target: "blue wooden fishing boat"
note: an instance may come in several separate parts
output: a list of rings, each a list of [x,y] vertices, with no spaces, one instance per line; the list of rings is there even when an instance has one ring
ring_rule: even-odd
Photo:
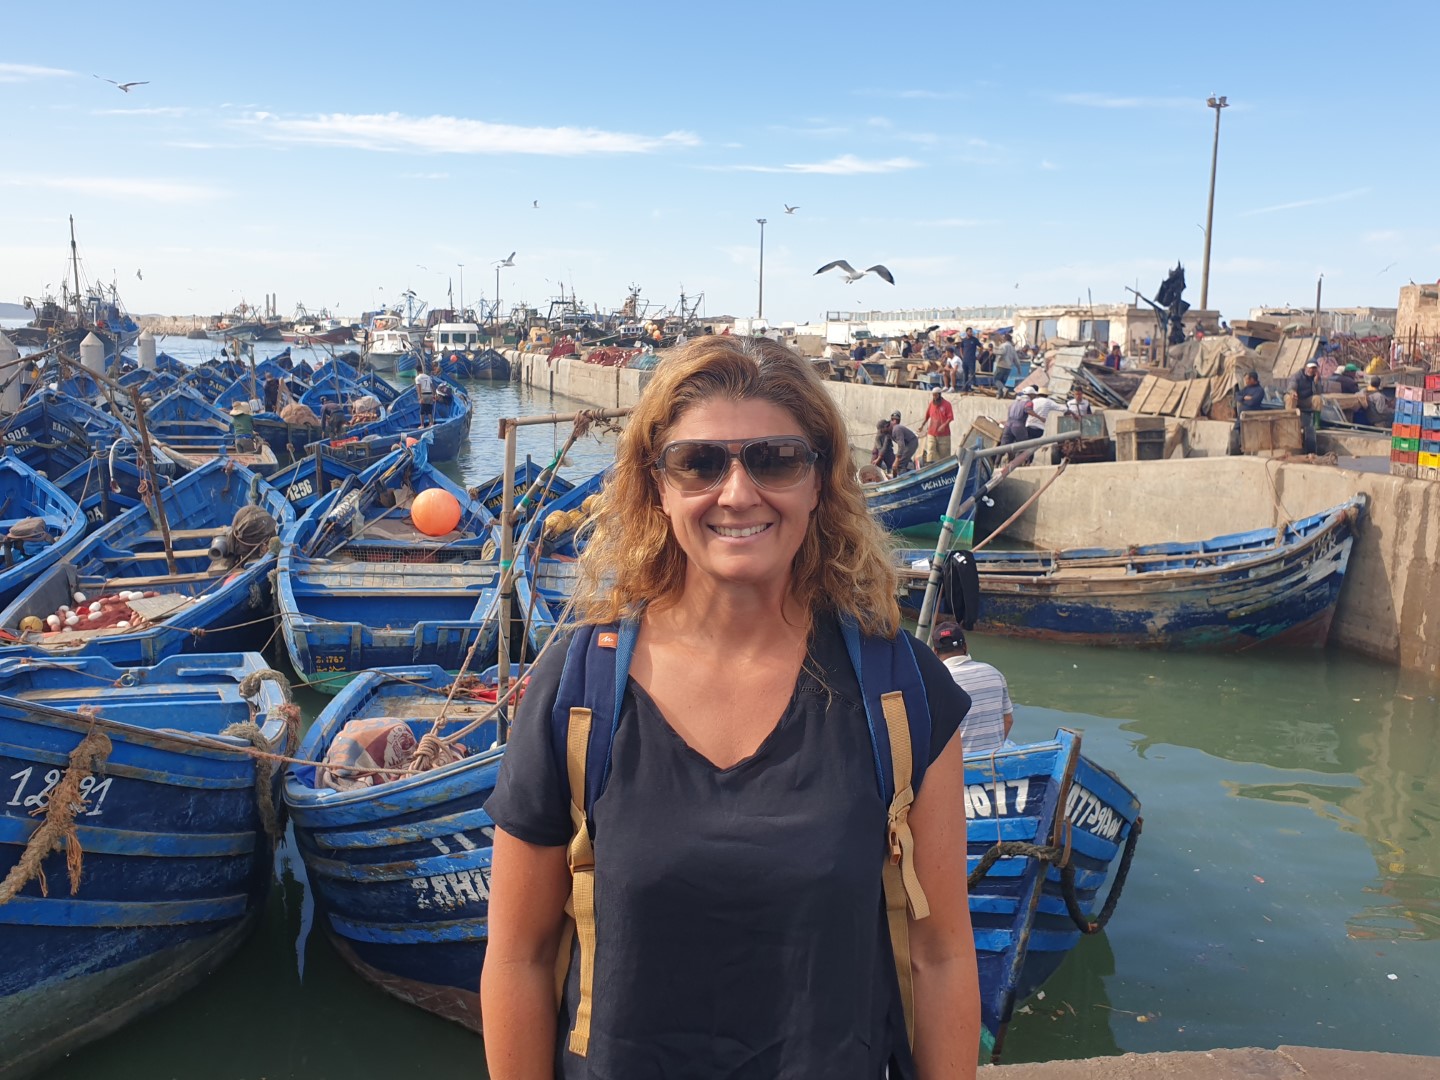
[[[291,742],[286,693],[257,653],[174,657],[152,668],[119,669],[94,656],[56,662],[38,655],[0,658],[0,885],[0,1077],[27,1075],[189,990],[235,951],[256,922],[271,880],[272,844],[278,837],[279,776],[267,764],[258,770],[252,747],[285,754]],[[45,844],[54,833],[56,848],[29,871],[20,865],[30,843]]]
[[[1101,930],[1119,899],[1141,829],[1139,800],[1113,775],[1082,756],[1080,733],[1060,728],[1053,740],[965,756],[969,906],[979,969],[983,1048],[997,1060],[1015,1007],[1045,983],[1083,934]],[[1105,903],[1098,901],[1114,864],[1115,872]]]
[[[362,468],[374,464],[407,442],[428,435],[430,439],[429,460],[433,462],[453,461],[468,436],[472,413],[471,399],[460,388],[451,386],[449,396],[436,399],[432,424],[421,427],[418,400],[413,387],[402,392],[376,421],[351,426],[339,437],[322,436],[319,429],[298,432],[264,414],[256,418],[256,433],[279,454],[287,454],[294,458],[311,453],[315,442],[322,442],[329,457],[346,459]]]
[[[54,656],[97,655],[121,665],[153,664],[175,653],[247,648],[260,644],[270,635],[272,623],[269,574],[276,562],[267,536],[293,522],[293,510],[280,494],[243,466],[214,461],[164,488],[162,494],[174,554],[175,572],[169,572],[162,535],[147,506],[136,506],[89,536],[60,562],[38,576],[0,614],[0,631],[10,641]],[[73,604],[78,622],[55,630],[46,625],[48,617]],[[99,621],[89,619],[88,606],[99,602],[105,608]],[[21,629],[27,617],[40,621],[41,629]]]
[[[532,507],[520,507],[520,503],[533,484],[544,474],[545,469],[528,456],[524,461],[516,465],[512,488],[513,494],[512,498],[518,514],[517,520],[523,520]],[[503,508],[504,494],[504,475],[500,474],[469,489],[471,496],[481,503],[491,514],[498,517]],[[535,500],[535,505],[548,506],[572,490],[574,484],[557,473],[551,476],[543,485]]]
[[[324,452],[323,451],[299,458],[295,463],[267,477],[267,482],[280,493],[294,509],[297,520],[307,512],[317,501],[352,477],[358,477],[362,470],[352,463],[342,459],[333,458]]]
[[[947,506],[955,482],[959,458],[950,456],[893,479],[863,484],[867,507],[886,529],[896,531],[923,526],[938,526]],[[975,497],[989,476],[988,459],[978,459],[967,475],[963,497],[969,501]],[[974,502],[955,528],[955,544],[969,547],[973,537],[975,509]]]
[[[333,693],[365,668],[405,663],[434,663],[457,671],[473,643],[477,642],[473,670],[494,661],[498,631],[498,564],[490,514],[464,490],[427,462],[428,439],[413,447],[397,451],[313,505],[304,518],[285,534],[278,574],[277,601],[284,639],[294,668],[318,689]],[[460,520],[453,532],[439,537],[422,534],[409,517],[412,498],[430,488],[448,492],[461,506]]]
[[[477,353],[464,354],[467,377],[473,380],[484,380],[505,381],[509,380],[511,372],[510,362],[504,355],[494,348],[486,348]]]
[[[469,752],[464,758],[428,772],[349,791],[317,786],[315,766],[292,766],[285,777],[284,796],[323,927],[341,955],[366,979],[399,998],[479,1031],[478,984],[485,951],[493,823],[482,808],[495,783],[501,757],[495,722],[484,719],[493,706],[461,693],[447,710],[442,736],[479,724],[460,740]],[[297,757],[319,763],[348,720],[390,716],[405,721],[418,739],[431,730],[454,676],[433,665],[363,672],[341,691],[309,729]]]
[[[9,604],[27,584],[56,563],[78,544],[86,529],[86,521],[78,505],[58,487],[21,460],[12,449],[7,448],[0,458],[0,605]]]
[[[969,554],[978,570],[980,603],[976,624],[978,631],[1083,644],[1141,647],[1241,649],[1263,641],[1277,645],[1316,646],[1325,644],[1366,500],[1361,494],[1343,504],[1277,528],[1222,535],[1205,540],[1113,548],[1076,549],[1057,552],[988,550]],[[911,549],[898,551],[904,607],[919,610],[932,551]]]

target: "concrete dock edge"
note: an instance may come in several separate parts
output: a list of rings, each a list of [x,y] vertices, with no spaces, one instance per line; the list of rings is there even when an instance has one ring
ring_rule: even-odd
[[[1177,1052],[1136,1054],[1077,1060],[981,1067],[978,1074],[984,1080],[1440,1080],[1440,1058],[1373,1052],[1363,1052],[1307,1047],[1282,1046],[1272,1050],[1253,1048],[1223,1049],[1201,1052]]]

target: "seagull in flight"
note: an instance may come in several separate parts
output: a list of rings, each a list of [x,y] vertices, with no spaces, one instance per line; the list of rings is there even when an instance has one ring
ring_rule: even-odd
[[[787,204],[783,204],[784,208],[786,214],[792,214],[801,207],[798,206],[791,206]]]
[[[514,267],[514,259],[516,252],[512,251],[509,256],[495,264],[498,267]]]
[[[94,77],[110,83],[123,92],[129,93],[132,88],[139,86],[148,85],[149,81],[133,81],[121,83],[116,80],[100,77],[97,73]]]
[[[1392,262],[1380,271],[1378,272],[1376,276],[1382,275],[1392,268],[1398,263]]]
[[[539,209],[539,204],[537,199],[532,202],[532,209]]]
[[[874,273],[890,284],[894,285],[894,278],[891,272],[884,265],[878,264],[872,266],[863,271],[856,271],[846,260],[835,260],[823,266],[815,272],[816,276],[838,267],[843,273],[846,284],[852,284],[867,274]]]
[[[143,275],[140,269],[136,269],[136,275],[137,279],[143,281]]]

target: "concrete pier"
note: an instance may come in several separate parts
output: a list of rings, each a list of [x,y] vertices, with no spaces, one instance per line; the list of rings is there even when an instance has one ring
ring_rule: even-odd
[[[1186,456],[1163,461],[1086,464],[1072,468],[1006,532],[1011,538],[1049,548],[1127,544],[1188,540],[1266,527],[1331,508],[1361,491],[1369,497],[1369,512],[1361,527],[1331,632],[1332,641],[1379,660],[1433,675],[1440,666],[1440,484],[1321,465],[1228,455],[1230,423],[1189,420],[1174,442]],[[625,368],[600,367],[569,358],[548,362],[545,353],[510,353],[514,377],[526,385],[597,406],[620,408],[634,405],[652,373]],[[898,409],[908,423],[918,423],[929,400],[929,391],[833,382],[826,385],[844,415],[853,444],[868,447],[878,419]],[[995,493],[997,506],[980,520],[981,527],[1005,520],[1054,469],[1038,465],[1016,470]],[[1003,419],[1009,403],[979,396],[951,396],[956,431],[963,432],[977,415]]]
[[[1247,1048],[1192,1052],[1136,1054],[1080,1060],[981,1067],[978,1074],[984,1080],[1440,1080],[1440,1058],[1301,1047],[1283,1046],[1273,1050]]]

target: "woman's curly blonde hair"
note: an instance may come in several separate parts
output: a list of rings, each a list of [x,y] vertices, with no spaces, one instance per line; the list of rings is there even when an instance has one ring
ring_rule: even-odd
[[[686,559],[661,508],[655,464],[673,426],[687,410],[710,399],[766,401],[790,412],[819,456],[815,465],[819,478],[818,503],[792,567],[791,595],[804,610],[852,616],[865,632],[892,638],[900,626],[895,573],[884,531],[869,513],[850,458],[844,420],[811,364],[791,349],[763,338],[706,335],[691,342],[663,360],[642,394],[619,439],[615,464],[605,486],[594,532],[582,556],[575,608],[585,622],[608,623],[639,615],[648,605],[662,606],[679,598],[684,583]]]

